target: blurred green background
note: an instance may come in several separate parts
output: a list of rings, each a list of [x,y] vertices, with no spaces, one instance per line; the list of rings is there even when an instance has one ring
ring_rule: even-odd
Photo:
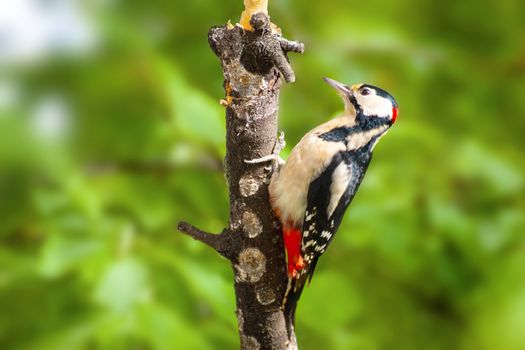
[[[20,0],[0,3],[0,349],[235,349],[239,346],[230,266],[209,249],[175,232],[174,223],[181,218],[218,233],[228,220],[227,191],[221,168],[224,151],[224,111],[217,101],[223,97],[221,69],[206,43],[208,27],[239,19],[243,1],[182,0],[117,1]],[[318,266],[315,278],[299,304],[297,328],[300,349],[430,349],[525,350],[525,20],[524,1],[414,1],[270,0],[270,14],[288,38],[306,42],[306,54],[291,57],[298,81],[282,88],[280,122],[288,143],[285,155],[305,132],[343,109],[337,94],[320,79],[325,75],[348,83],[366,82],[383,87],[395,96],[401,108],[398,122],[376,148],[374,159],[333,245]]]

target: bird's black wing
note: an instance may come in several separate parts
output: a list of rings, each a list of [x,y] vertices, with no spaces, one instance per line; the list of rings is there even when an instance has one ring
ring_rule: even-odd
[[[285,298],[285,315],[288,331],[293,326],[297,304],[303,289],[307,281],[311,281],[317,262],[321,254],[325,251],[332,240],[341,222],[347,208],[356,193],[369,164],[371,157],[371,151],[367,148],[354,151],[338,153],[322,173],[310,185],[307,198],[307,206],[303,225],[302,248],[302,256],[305,262],[305,268],[299,272],[299,276],[294,279],[290,279]],[[333,184],[340,189],[342,188],[341,194],[337,202],[330,207],[333,189]],[[347,176],[341,176],[342,170],[346,170]]]
[[[343,152],[336,155],[326,169],[311,184],[308,191],[307,204],[303,226],[302,247],[302,255],[307,265],[306,272],[311,280],[318,257],[325,252],[337,231],[346,210],[356,193],[369,164],[371,157],[371,153],[366,147],[355,151]]]

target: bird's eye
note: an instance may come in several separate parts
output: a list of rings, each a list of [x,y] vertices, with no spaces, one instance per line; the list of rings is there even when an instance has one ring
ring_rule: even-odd
[[[360,90],[360,94],[364,96],[371,94],[371,90],[368,88],[363,88]]]

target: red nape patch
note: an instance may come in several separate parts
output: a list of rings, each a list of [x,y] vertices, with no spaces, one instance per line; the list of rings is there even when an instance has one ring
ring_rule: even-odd
[[[288,265],[288,273],[289,277],[294,278],[298,276],[298,272],[304,268],[304,263],[303,259],[301,255],[301,250],[302,234],[301,230],[291,227],[283,227],[283,233],[284,243],[287,255]]]
[[[398,109],[397,107],[393,107],[392,112],[392,124],[395,123],[396,120],[398,115]]]

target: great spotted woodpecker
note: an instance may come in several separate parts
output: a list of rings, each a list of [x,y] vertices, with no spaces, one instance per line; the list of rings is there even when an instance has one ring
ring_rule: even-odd
[[[285,164],[273,175],[269,187],[270,199],[273,210],[281,222],[288,265],[289,283],[284,302],[285,313],[291,323],[297,302],[306,281],[311,280],[317,261],[333,239],[347,208],[357,191],[369,164],[374,146],[395,122],[398,114],[398,105],[389,93],[375,86],[364,84],[349,86],[325,77],[326,82],[337,90],[343,99],[346,108],[342,115],[315,128],[306,134],[293,149]]]

